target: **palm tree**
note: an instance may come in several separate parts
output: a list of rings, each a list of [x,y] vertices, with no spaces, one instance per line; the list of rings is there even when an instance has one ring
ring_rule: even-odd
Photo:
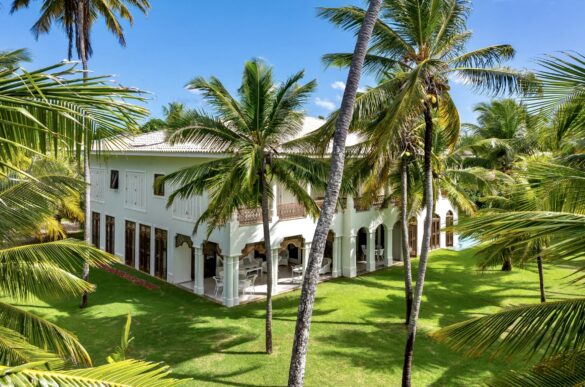
[[[176,129],[188,126],[193,116],[197,114],[195,110],[187,108],[183,103],[177,102],[172,102],[163,107],[163,111],[164,119],[154,118],[147,121],[141,128],[141,132],[148,132],[166,129]]]
[[[223,158],[184,168],[168,175],[162,181],[178,187],[169,197],[168,206],[172,204],[175,198],[183,198],[208,192],[209,204],[195,224],[195,233],[201,223],[206,222],[208,233],[226,223],[238,209],[245,207],[261,208],[268,277],[267,282],[266,327],[266,353],[272,353],[272,265],[269,220],[269,199],[275,200],[271,182],[277,182],[293,194],[311,216],[318,217],[319,208],[305,189],[308,183],[319,189],[324,189],[326,165],[323,161],[291,151],[287,143],[298,135],[303,126],[304,114],[300,109],[316,86],[315,80],[300,86],[304,72],[298,72],[280,85],[273,81],[272,69],[260,60],[255,59],[245,63],[242,84],[238,90],[238,98],[232,96],[218,79],[213,77],[209,81],[199,77],[188,83],[187,89],[200,91],[205,101],[214,108],[216,115],[191,111],[189,126],[171,132],[170,143],[195,142],[213,143],[228,156]]]
[[[549,161],[537,161],[528,164],[525,175],[535,196],[543,198],[544,208],[531,208],[502,212],[489,212],[469,222],[464,228],[477,227],[478,232],[486,231],[485,240],[491,240],[504,246],[521,246],[546,239],[550,242],[539,252],[550,259],[561,260],[571,259],[581,266],[585,250],[582,234],[585,229],[585,208],[582,198],[585,191],[585,174],[579,149],[583,143],[585,124],[585,100],[583,92],[585,85],[585,57],[579,54],[567,54],[563,57],[550,57],[539,62],[544,69],[538,73],[542,83],[543,96],[532,100],[532,107],[554,117],[555,126],[550,128],[556,141],[556,159]],[[524,373],[513,372],[496,380],[497,385],[582,385],[585,381],[583,362],[585,345],[585,321],[582,317],[585,304],[585,298],[572,299],[511,308],[495,314],[476,318],[449,326],[434,333],[435,338],[458,350],[465,350],[468,355],[479,355],[490,351],[493,356],[513,356],[540,357],[540,361],[531,371]],[[578,275],[572,283],[583,282],[583,275]]]
[[[323,206],[316,228],[301,292],[289,373],[289,386],[302,386],[304,377],[310,325],[318,278],[325,248],[327,235],[330,227],[336,206],[342,182],[345,157],[345,144],[350,123],[352,119],[354,105],[368,44],[381,6],[381,0],[371,0],[362,25],[358,34],[355,48],[337,121],[333,141],[331,164]]]
[[[133,24],[133,18],[127,4],[135,7],[145,14],[150,7],[149,0],[113,0],[106,2],[95,0],[45,0],[43,4],[40,18],[36,21],[31,30],[37,39],[41,35],[49,32],[53,23],[58,23],[65,31],[68,41],[68,57],[71,61],[74,42],[78,59],[82,62],[84,78],[88,80],[88,61],[93,53],[90,36],[94,22],[101,16],[104,20],[108,29],[115,35],[122,46],[126,45],[123,29],[118,18]],[[89,157],[96,133],[88,126],[83,133],[83,168],[86,185],[84,201],[85,208],[84,238],[87,243],[91,242],[90,230],[91,226],[91,192]],[[13,13],[30,5],[31,0],[13,0],[10,13]],[[84,266],[82,276],[86,281],[89,277],[89,266]],[[85,293],[82,297],[81,308],[87,307],[88,297]]]
[[[400,123],[415,115],[424,117],[425,124],[424,145],[424,170],[425,174],[424,195],[426,212],[418,276],[404,359],[403,386],[411,385],[411,371],[417,320],[419,314],[430,245],[433,198],[432,170],[433,122],[433,111],[437,113],[447,132],[460,132],[459,114],[450,96],[449,78],[455,77],[479,91],[486,91],[496,94],[507,92],[512,93],[523,90],[532,78],[526,74],[501,66],[501,62],[513,58],[514,50],[510,45],[496,45],[468,52],[464,51],[466,43],[472,35],[465,27],[470,8],[467,0],[426,1],[414,0],[400,0],[384,3],[380,19],[376,22],[373,39],[366,58],[367,70],[380,75],[393,69],[391,80],[376,87],[382,89],[392,85],[398,92],[391,108],[381,121],[379,138],[382,143]],[[359,7],[323,8],[319,14],[336,25],[349,30],[355,30],[363,23],[365,11]],[[331,65],[347,66],[353,55],[345,53],[336,53],[325,56],[324,60]]]

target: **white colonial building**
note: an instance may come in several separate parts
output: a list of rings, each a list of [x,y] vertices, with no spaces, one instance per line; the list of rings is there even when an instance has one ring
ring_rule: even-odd
[[[205,195],[185,200],[178,200],[169,208],[165,207],[172,187],[153,188],[156,177],[199,162],[223,156],[219,150],[197,144],[169,145],[165,140],[165,132],[153,132],[119,140],[91,160],[91,182],[92,236],[95,245],[119,257],[122,262],[144,272],[211,298],[230,306],[262,297],[266,292],[266,268],[260,210],[256,209],[240,209],[225,226],[213,231],[208,238],[204,226],[194,235],[194,223],[208,204]],[[385,267],[402,260],[398,209],[391,205],[382,207],[382,201],[364,207],[359,198],[348,197],[342,200],[332,223],[321,273],[323,279],[339,277],[351,277]],[[275,185],[270,219],[273,265],[275,278],[273,292],[277,293],[298,287],[304,271],[317,221],[309,218],[291,194]],[[457,246],[457,236],[440,230],[457,221],[457,212],[445,198],[439,198],[434,215],[432,241],[432,248]],[[411,256],[420,254],[423,220],[425,215],[424,211],[410,221]],[[323,121],[307,117],[304,133],[316,129]],[[320,193],[312,192],[314,200],[320,200]]]

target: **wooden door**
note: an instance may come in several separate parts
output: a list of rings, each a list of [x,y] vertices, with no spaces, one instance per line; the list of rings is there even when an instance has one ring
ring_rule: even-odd
[[[92,227],[92,245],[98,248],[100,247],[100,213],[94,212],[93,211],[91,215]]]
[[[446,231],[446,246],[449,247],[453,247],[454,243],[454,240],[453,231]],[[450,210],[447,214],[446,219],[446,227],[448,228],[453,226],[454,224],[453,214]]]
[[[436,215],[434,215],[432,219],[431,241],[431,249],[436,249],[440,248],[440,219],[441,218]]]
[[[155,228],[155,276],[166,280],[167,272],[167,246],[168,234],[166,230]]]
[[[125,262],[127,266],[135,267],[135,260],[136,226],[136,222],[126,221],[125,226]]]
[[[111,253],[109,254],[114,254],[115,250],[115,218],[111,216],[106,216],[106,230],[105,228],[106,236],[106,243],[105,248],[106,252]]]
[[[144,272],[150,273],[150,263],[151,233],[151,227],[146,225],[141,224],[139,231],[139,269]]]
[[[418,242],[417,238],[418,236],[417,223],[416,219],[411,219],[409,223],[408,233],[409,237],[409,243],[410,257],[416,257],[417,255],[417,246]]]

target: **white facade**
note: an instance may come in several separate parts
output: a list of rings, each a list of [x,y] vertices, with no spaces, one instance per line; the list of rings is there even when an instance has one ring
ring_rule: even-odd
[[[109,220],[109,246],[113,246],[113,252],[123,263],[129,252],[134,254],[134,267],[139,269],[141,255],[149,254],[149,274],[155,275],[155,259],[166,230],[166,247],[157,254],[166,258],[166,281],[177,284],[188,283],[197,294],[205,294],[206,270],[203,249],[205,240],[217,244],[219,256],[223,259],[224,287],[219,297],[226,306],[237,305],[240,301],[238,279],[239,267],[247,245],[263,241],[262,226],[255,210],[235,215],[227,224],[211,233],[208,239],[205,224],[194,234],[194,224],[208,204],[205,196],[175,202],[170,208],[165,207],[172,187],[165,187],[164,196],[155,195],[153,187],[156,174],[165,175],[187,166],[221,156],[212,150],[193,147],[171,147],[161,142],[162,134],[154,133],[136,137],[123,146],[100,154],[91,161],[92,200],[91,209],[99,220],[99,248],[107,249],[106,215]],[[344,209],[339,209],[333,219],[329,254],[332,261],[329,273],[331,277],[353,277],[364,271],[368,272],[400,260],[399,213],[396,207],[381,208],[375,205],[368,209],[358,209],[350,196]],[[274,276],[278,275],[278,254],[288,247],[288,243],[300,245],[301,250],[291,250],[300,253],[300,263],[304,265],[309,252],[317,221],[306,217],[291,195],[274,185],[276,199],[272,204],[272,218],[270,223],[272,250],[275,269]],[[452,214],[453,221],[457,222],[457,212],[445,198],[439,198],[435,212],[440,218],[441,229],[446,226],[448,211]],[[417,216],[417,256],[420,252],[424,211]],[[113,170],[118,172],[118,188],[109,188]],[[134,234],[134,246],[129,251],[126,241],[127,233]],[[440,231],[440,247],[447,247],[447,234]],[[140,247],[141,233],[149,235],[150,241]],[[134,231],[126,231],[126,221],[135,223]],[[457,235],[451,237],[453,246],[457,246]],[[272,291],[279,292],[277,280]],[[159,242],[155,241],[157,231]]]

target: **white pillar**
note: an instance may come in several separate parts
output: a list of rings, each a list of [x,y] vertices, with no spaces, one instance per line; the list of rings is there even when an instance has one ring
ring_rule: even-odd
[[[201,247],[194,246],[194,253],[195,263],[194,267],[195,275],[194,292],[201,295],[204,294],[204,262],[203,251]]]
[[[232,270],[233,284],[232,288],[233,296],[232,295],[233,301],[233,306],[239,305],[239,299],[240,295],[239,288],[240,279],[239,274],[239,256],[232,256],[233,263],[232,264]]]
[[[388,228],[386,225],[384,228],[385,233],[384,238],[384,265],[386,267],[392,266],[393,262],[392,249],[393,244],[392,240],[393,236],[393,230]]]
[[[367,265],[367,272],[371,272],[376,270],[375,251],[376,246],[375,245],[375,239],[376,233],[375,229],[372,233],[372,231],[368,231],[367,254],[367,259],[366,257],[367,262],[366,267]]]
[[[338,236],[335,236],[333,243],[332,254],[332,277],[335,278],[339,277],[341,273],[340,267],[341,265],[341,245],[342,237]]]
[[[347,197],[347,208],[342,212],[343,220],[343,231],[341,263],[342,263],[341,267],[342,275],[346,277],[356,277],[356,239],[353,234],[352,225],[352,216],[354,212],[354,205],[353,198],[351,195]]]
[[[225,256],[223,266],[224,273],[223,280],[224,284],[223,295],[223,305],[230,307],[234,305],[233,294],[233,286],[234,282],[233,273],[234,259],[230,256]]]
[[[272,276],[273,280],[272,287],[272,293],[273,295],[277,293],[278,287],[279,267],[278,263],[279,259],[279,248],[272,248],[271,256],[272,260]]]
[[[302,265],[303,273],[303,279],[304,277],[305,271],[308,263],[310,252],[312,244],[312,240],[311,242],[305,242],[303,253]]]

